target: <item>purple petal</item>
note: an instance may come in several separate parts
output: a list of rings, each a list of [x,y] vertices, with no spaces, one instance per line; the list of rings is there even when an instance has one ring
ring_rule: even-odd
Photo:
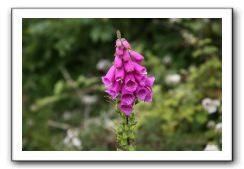
[[[122,48],[122,40],[121,39],[117,39],[116,42],[116,47]]]
[[[126,72],[130,72],[134,71],[134,66],[133,61],[129,60],[129,61],[124,63],[124,67]]]
[[[128,104],[133,104],[134,100],[135,100],[135,96],[131,93],[125,93],[127,94],[122,94],[121,98],[121,102]]]
[[[112,84],[114,80],[115,76],[115,68],[113,65],[109,70],[106,75],[102,77],[102,82],[106,85],[104,86],[108,86]]]
[[[119,68],[116,68],[115,73],[115,79],[116,81],[120,81],[124,79],[125,74],[124,69],[123,67]]]
[[[130,49],[131,47],[127,40],[125,40],[123,41],[123,45],[126,49]]]
[[[129,53],[126,49],[124,52],[123,59],[123,61],[126,62],[130,60],[131,60]]]
[[[120,68],[122,65],[122,58],[120,56],[116,55],[114,61],[114,65],[116,68]]]
[[[139,64],[135,62],[133,62],[134,64],[134,68],[137,73],[140,74],[144,75],[147,74],[147,71],[145,67],[140,65],[141,64]]]
[[[148,93],[145,98],[144,101],[147,102],[152,102],[152,91],[148,92]]]
[[[128,117],[133,111],[133,105],[129,105],[122,103],[120,105],[120,110],[126,114]]]
[[[139,100],[144,101],[149,92],[149,90],[147,88],[143,87],[138,87],[137,92],[136,90],[136,94]]]
[[[117,39],[116,42],[116,47],[124,48],[128,49],[131,48],[131,47],[127,40],[123,38],[121,39]]]
[[[122,87],[122,89],[121,102],[127,104],[133,104],[133,103],[135,99],[135,97],[133,93],[131,92],[129,92]]]
[[[110,88],[105,91],[114,99],[117,97],[121,89],[122,84],[119,82],[115,82]]]
[[[144,57],[140,54],[132,50],[131,49],[130,54],[132,57],[136,62],[140,62],[144,60]]]
[[[130,92],[134,92],[137,88],[138,85],[136,81],[135,80],[134,75],[132,73],[128,73],[125,78],[125,89]]]
[[[136,80],[141,86],[145,86],[146,85],[146,81],[147,79],[145,75],[143,75],[135,73],[134,75]]]
[[[150,87],[151,89],[155,80],[155,77],[151,76],[148,76],[146,79],[146,85]]]
[[[116,55],[123,55],[123,53],[124,53],[122,48],[118,47],[116,47]]]

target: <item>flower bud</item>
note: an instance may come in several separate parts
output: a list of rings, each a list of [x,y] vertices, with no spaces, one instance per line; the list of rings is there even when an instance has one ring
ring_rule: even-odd
[[[128,73],[134,71],[134,66],[133,61],[129,60],[129,61],[124,63],[124,67],[126,72]]]
[[[119,56],[124,54],[122,53],[124,53],[122,48],[118,47],[116,47],[116,55],[120,55]]]
[[[144,60],[144,57],[140,54],[139,53],[132,50],[130,50],[130,54],[135,61],[139,63]]]
[[[130,49],[131,47],[127,40],[123,38],[121,39],[117,39],[116,42],[116,47],[120,47],[121,49],[125,48],[126,49]]]
[[[142,75],[146,75],[147,73],[147,71],[145,67],[140,65],[141,64],[139,64],[135,62],[133,62],[134,64],[134,68],[136,72],[137,73]]]
[[[126,49],[124,52],[123,59],[123,61],[126,62],[130,60],[131,60],[129,53]]]
[[[122,60],[121,56],[116,55],[115,58],[114,62],[114,66],[117,68],[121,68],[123,63],[122,64]]]
[[[123,43],[124,48],[128,49],[132,48],[131,47],[127,40],[125,40],[121,43]]]

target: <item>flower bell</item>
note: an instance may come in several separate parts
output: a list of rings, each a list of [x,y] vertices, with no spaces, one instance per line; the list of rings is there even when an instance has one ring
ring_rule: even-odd
[[[114,66],[112,66],[109,70],[106,75],[102,77],[102,80],[105,85],[105,86],[109,86],[110,85],[114,82],[115,74],[115,70],[116,70]]]
[[[114,61],[114,66],[117,68],[121,68],[123,64],[121,56],[116,55]]]

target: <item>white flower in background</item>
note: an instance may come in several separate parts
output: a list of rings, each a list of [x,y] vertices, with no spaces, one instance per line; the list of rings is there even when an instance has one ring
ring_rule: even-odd
[[[71,112],[67,111],[66,110],[63,114],[63,119],[68,120],[71,118]]]
[[[110,61],[106,59],[103,59],[99,61],[98,62],[96,66],[97,70],[105,70],[111,66],[111,62]]]
[[[185,75],[189,74],[188,73],[186,69],[180,69],[180,74]]]
[[[82,144],[80,139],[78,138],[78,134],[79,134],[77,130],[72,129],[68,129],[66,135],[66,137],[64,139],[64,144],[69,147],[75,146],[74,147],[80,148]]]
[[[165,79],[166,83],[169,84],[178,84],[181,80],[181,76],[178,74],[169,74],[171,75],[167,75]]]
[[[97,102],[98,98],[96,95],[85,95],[83,96],[82,97],[82,102],[85,104],[89,105],[93,104]]]
[[[163,58],[163,62],[166,66],[167,65],[171,64],[172,60],[171,56],[167,55]]]
[[[215,122],[212,120],[211,120],[207,123],[207,127],[210,129],[214,129],[215,127]]]
[[[186,31],[182,31],[181,33],[183,38],[184,38],[186,43],[189,44],[195,44],[197,41],[196,37],[191,33]]]
[[[222,123],[217,123],[215,127],[215,130],[218,132],[222,132]]]
[[[203,108],[211,114],[216,112],[218,107],[220,104],[221,103],[217,100],[213,100],[209,98],[206,98],[202,100],[202,104]]]
[[[104,121],[105,123],[105,127],[110,130],[111,130],[115,129],[115,125],[113,121],[110,119],[106,117],[105,117]]]
[[[75,136],[72,140],[72,143],[74,146],[79,148],[81,146],[81,142],[80,139],[79,139],[76,137]]]
[[[213,144],[207,144],[205,148],[204,147],[204,151],[219,151],[219,149],[217,145]]]
[[[70,138],[77,137],[78,135],[78,131],[74,129],[68,129],[67,132],[67,136]]]

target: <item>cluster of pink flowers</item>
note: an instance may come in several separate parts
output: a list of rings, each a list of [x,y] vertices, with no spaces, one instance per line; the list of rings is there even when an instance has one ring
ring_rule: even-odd
[[[105,85],[107,89],[106,91],[114,100],[118,96],[120,96],[120,105],[119,107],[122,113],[123,111],[128,117],[133,111],[133,106],[137,97],[139,101],[140,100],[146,102],[152,102],[152,86],[155,80],[154,76],[147,76],[147,71],[145,67],[139,64],[144,60],[143,56],[135,51],[131,50],[131,46],[126,39],[122,38],[123,39],[117,39],[116,44],[116,53],[113,66],[109,70],[106,75],[102,77],[102,80]]]

